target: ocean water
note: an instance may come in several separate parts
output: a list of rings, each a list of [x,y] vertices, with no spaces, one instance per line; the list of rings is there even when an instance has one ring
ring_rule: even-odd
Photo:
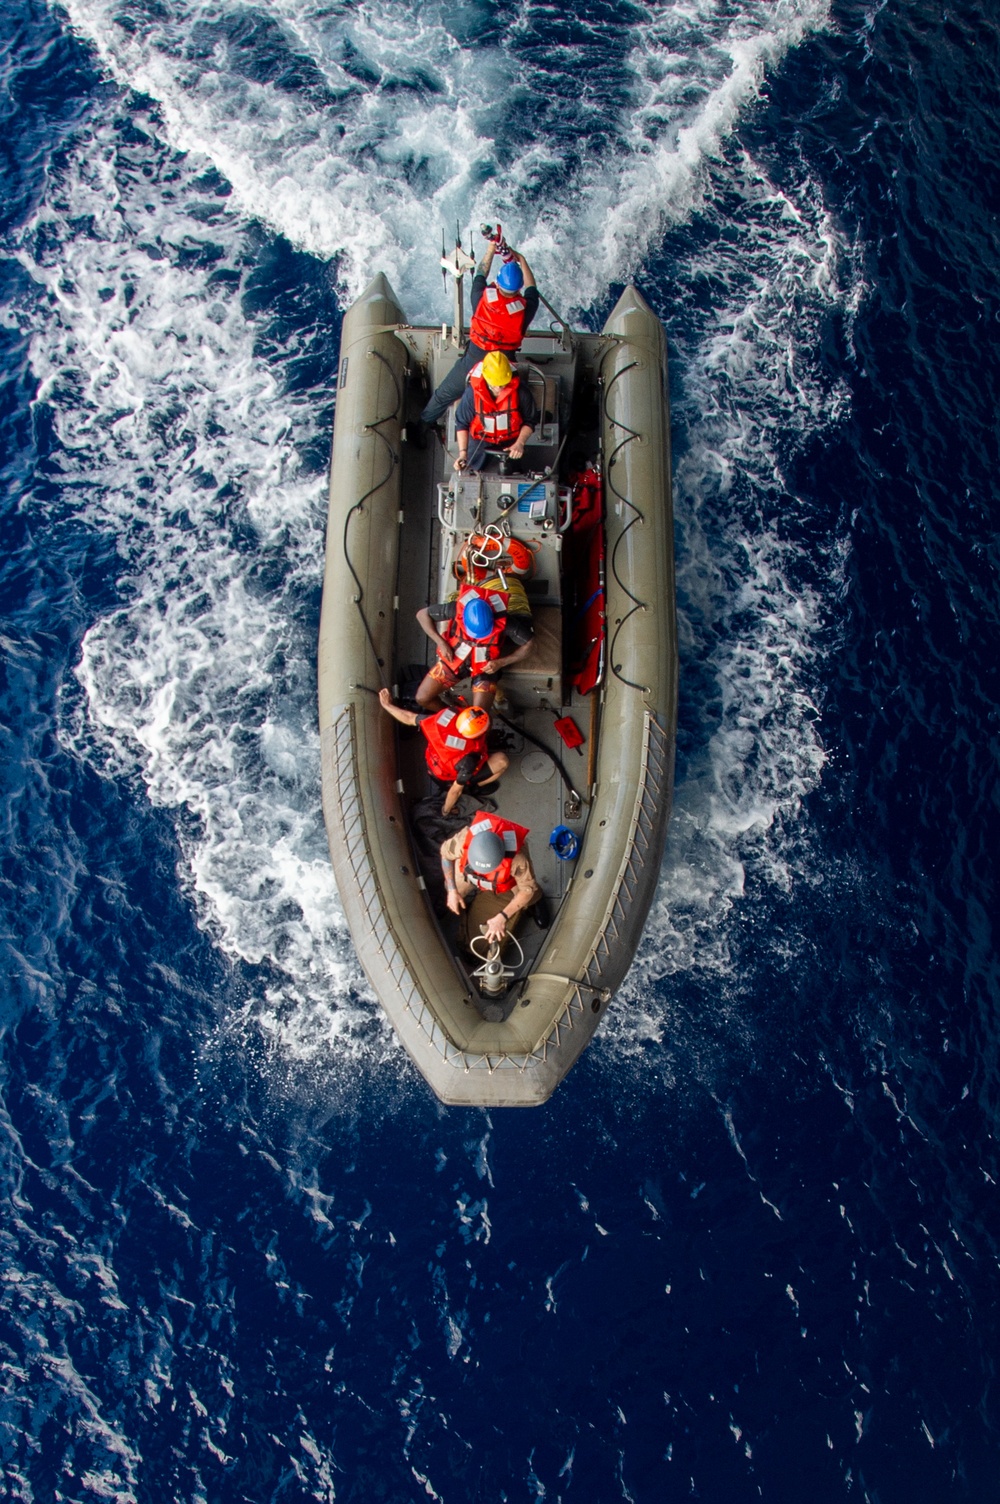
[[[951,1504],[1000,1500],[998,1121],[1000,758],[997,274],[1000,23],[984,0],[713,0],[491,5],[484,0],[7,0],[0,14],[0,392],[3,876],[0,1113],[0,1493],[11,1500],[210,1504],[467,1501]],[[437,254],[442,229],[499,217],[558,309],[594,328],[632,276],[664,320],[670,342],[682,684],[674,814],[656,904],[633,971],[590,1050],[545,1109],[492,1114],[439,1107],[393,1039],[355,958],[332,880],[321,816],[314,679],[333,386],[341,311],[376,270],[386,270],[414,321],[445,316]]]

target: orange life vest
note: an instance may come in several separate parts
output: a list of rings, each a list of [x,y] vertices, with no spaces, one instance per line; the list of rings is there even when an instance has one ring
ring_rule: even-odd
[[[499,447],[509,445],[515,441],[522,426],[518,406],[519,377],[515,376],[496,396],[482,376],[482,361],[469,373],[469,382],[474,393],[475,411],[469,429],[471,437],[476,440],[484,440],[489,445]]]
[[[500,350],[508,354],[514,353],[522,342],[527,325],[527,308],[522,294],[507,295],[493,283],[485,288],[470,322],[469,335],[471,343],[484,350]]]
[[[420,728],[427,741],[426,762],[431,776],[442,781],[453,783],[457,775],[457,765],[465,756],[472,754],[478,757],[477,765],[471,776],[475,777],[487,760],[486,741],[485,736],[469,739],[458,735],[453,726],[459,713],[449,707],[435,715],[420,722]]]
[[[477,585],[468,585],[461,592],[457,600],[455,617],[444,624],[440,634],[448,644],[452,652],[442,659],[453,672],[475,674],[482,672],[485,665],[500,656],[500,645],[506,626],[509,596],[507,592],[496,589],[484,589]],[[474,595],[484,600],[494,612],[494,626],[489,638],[479,640],[467,638],[461,623],[462,608]]]
[[[528,834],[528,829],[495,815],[484,812],[471,823],[467,830],[458,859],[458,870],[468,882],[483,891],[502,893],[511,891],[516,885],[512,875],[512,857],[520,851]],[[491,829],[503,841],[506,854],[497,868],[488,874],[479,874],[468,868],[466,864],[470,845],[475,836]]]

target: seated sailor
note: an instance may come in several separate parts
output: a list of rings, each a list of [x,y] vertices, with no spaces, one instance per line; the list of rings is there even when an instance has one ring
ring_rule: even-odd
[[[447,908],[455,915],[463,914],[469,901],[478,895],[486,895],[491,902],[478,905],[480,919],[484,923],[486,940],[500,942],[513,927],[520,913],[537,904],[543,895],[535,876],[525,843],[529,830],[497,815],[484,812],[441,845],[441,865],[445,883]]]
[[[455,424],[458,455],[454,462],[455,471],[479,471],[489,453],[504,453],[512,461],[520,461],[526,444],[538,423],[538,408],[526,384],[521,382],[504,352],[493,350],[470,371],[467,385],[456,412]]]
[[[495,698],[497,681],[502,669],[524,659],[532,649],[533,633],[530,607],[523,583],[518,578],[493,576],[477,583],[468,583],[459,591],[454,592],[446,603],[423,607],[415,614],[418,623],[437,648],[437,661],[417,688],[415,699],[422,710],[442,709],[440,694],[471,674],[474,705],[489,710]]]
[[[448,707],[436,713],[420,713],[407,710],[394,704],[388,689],[379,691],[379,700],[384,710],[403,725],[418,726],[426,740],[425,759],[430,776],[446,792],[442,808],[442,813],[448,815],[465,790],[477,796],[480,791],[497,784],[509,765],[509,760],[503,751],[489,752],[486,744],[491,720],[486,710],[474,706],[458,710]]]

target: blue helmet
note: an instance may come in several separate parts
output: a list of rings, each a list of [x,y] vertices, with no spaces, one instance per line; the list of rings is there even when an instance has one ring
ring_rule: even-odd
[[[478,596],[474,596],[462,605],[462,625],[466,635],[478,641],[488,638],[494,630],[494,614],[489,604]]]
[[[516,293],[523,287],[523,275],[519,264],[512,260],[504,263],[496,279],[497,284],[503,292]]]

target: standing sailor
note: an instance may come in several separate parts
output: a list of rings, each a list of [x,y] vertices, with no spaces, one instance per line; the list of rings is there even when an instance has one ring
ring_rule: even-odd
[[[516,353],[539,306],[539,295],[530,266],[520,253],[507,250],[511,260],[505,260],[494,283],[486,284],[497,246],[492,238],[476,270],[472,285],[472,314],[466,350],[434,392],[421,415],[422,425],[434,425],[448,407],[462,396],[469,371],[491,351],[501,351],[510,357]]]
[[[388,689],[379,691],[379,700],[384,710],[404,726],[418,726],[426,740],[425,758],[429,774],[446,792],[441,813],[449,814],[463,792],[467,791],[478,797],[479,791],[497,784],[509,765],[509,760],[503,751],[489,752],[486,744],[491,720],[486,710],[474,706],[458,710],[448,707],[435,714],[409,711],[394,704]]]

